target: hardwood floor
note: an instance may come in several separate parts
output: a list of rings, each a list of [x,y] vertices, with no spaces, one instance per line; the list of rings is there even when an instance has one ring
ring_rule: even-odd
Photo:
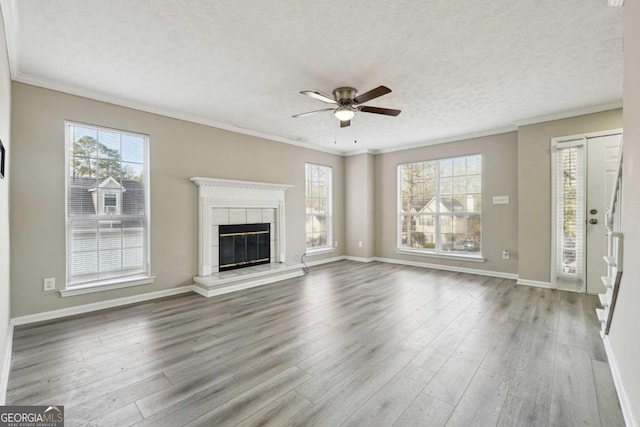
[[[378,263],[366,264],[344,261],[314,268],[304,277],[208,299],[195,295],[186,295],[15,329],[7,405],[64,404],[67,425],[106,426],[228,426],[313,426],[624,426],[593,308],[597,297],[515,285],[509,280]]]

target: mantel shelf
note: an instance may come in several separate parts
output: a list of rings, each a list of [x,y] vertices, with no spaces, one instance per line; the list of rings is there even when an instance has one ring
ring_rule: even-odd
[[[224,179],[200,177],[193,177],[189,179],[199,186],[211,186],[215,187],[238,188],[250,189],[267,190],[285,191],[294,186],[287,184],[270,183],[260,182],[244,181]]]

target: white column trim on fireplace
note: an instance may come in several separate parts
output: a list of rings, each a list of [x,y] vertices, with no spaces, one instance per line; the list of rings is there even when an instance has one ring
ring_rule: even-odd
[[[211,262],[212,250],[212,227],[211,214],[213,208],[272,208],[276,210],[276,227],[277,231],[275,245],[276,262],[285,262],[285,193],[292,185],[268,183],[197,177],[189,179],[198,186],[199,216],[198,249],[199,256],[198,271],[198,276],[206,276],[214,273],[214,267]]]

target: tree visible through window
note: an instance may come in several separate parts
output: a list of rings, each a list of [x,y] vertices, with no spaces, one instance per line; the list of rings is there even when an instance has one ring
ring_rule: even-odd
[[[481,250],[481,179],[482,166],[481,155],[468,156],[404,164],[398,166],[399,186],[399,226],[398,247],[420,251],[449,253],[454,252],[479,254]]]
[[[332,239],[331,193],[332,171],[331,167],[307,163],[306,166],[306,248],[310,251],[332,247],[331,243]]]
[[[66,143],[68,159],[67,190],[67,286],[135,276],[148,276],[148,183],[146,162],[148,145],[148,138],[144,135],[136,134],[81,124],[66,123]]]

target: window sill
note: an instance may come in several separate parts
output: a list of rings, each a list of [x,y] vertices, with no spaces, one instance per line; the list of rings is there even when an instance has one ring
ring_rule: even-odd
[[[404,249],[396,249],[395,252],[399,254],[411,255],[428,257],[440,259],[444,259],[464,261],[480,263],[485,263],[485,258],[480,255],[452,254],[436,253],[416,250]]]
[[[320,255],[323,254],[335,252],[336,249],[332,247],[325,247],[327,248],[322,248],[306,250],[305,255],[308,256]]]
[[[122,279],[117,279],[101,281],[72,287],[65,289],[59,291],[62,297],[66,297],[111,290],[129,287],[151,284],[155,282],[156,276],[144,276],[142,277],[138,276],[138,277]]]

